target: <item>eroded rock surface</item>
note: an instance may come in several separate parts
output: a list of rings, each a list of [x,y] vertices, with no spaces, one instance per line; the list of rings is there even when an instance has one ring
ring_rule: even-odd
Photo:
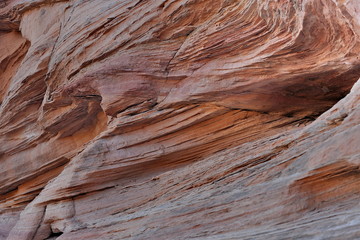
[[[0,239],[307,239],[360,239],[360,107],[360,0],[156,0],[152,1],[134,0],[6,0],[0,5]]]

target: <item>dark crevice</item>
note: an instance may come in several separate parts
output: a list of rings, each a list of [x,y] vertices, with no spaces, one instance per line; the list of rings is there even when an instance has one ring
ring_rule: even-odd
[[[75,95],[72,97],[78,98],[90,100],[102,101],[102,96],[93,94],[90,94],[86,95]]]
[[[36,229],[32,238],[33,240],[36,236],[36,235],[40,228],[42,223],[43,223],[44,220],[47,207],[46,205],[42,210],[42,213],[41,220],[38,225]]]
[[[44,240],[54,240],[61,236],[63,233],[64,232],[53,232],[52,230],[51,234]]]

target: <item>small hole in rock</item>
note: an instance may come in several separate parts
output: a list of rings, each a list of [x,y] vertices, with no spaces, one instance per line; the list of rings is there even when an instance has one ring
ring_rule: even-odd
[[[52,232],[49,237],[44,240],[55,240],[56,239],[64,233],[62,232],[55,232],[57,233],[53,232]]]

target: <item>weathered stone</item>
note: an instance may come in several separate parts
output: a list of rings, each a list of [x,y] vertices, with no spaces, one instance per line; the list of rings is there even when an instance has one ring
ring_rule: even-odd
[[[360,177],[360,80],[360,0],[238,0],[158,0],[154,1],[76,0],[6,0],[0,6],[0,238],[17,240],[28,239],[300,239],[360,239]]]

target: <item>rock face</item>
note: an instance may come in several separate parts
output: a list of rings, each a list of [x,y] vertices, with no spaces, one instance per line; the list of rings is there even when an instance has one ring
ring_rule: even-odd
[[[360,239],[360,80],[360,0],[109,0],[7,0],[0,2],[0,239],[18,240],[27,239],[326,239]]]

